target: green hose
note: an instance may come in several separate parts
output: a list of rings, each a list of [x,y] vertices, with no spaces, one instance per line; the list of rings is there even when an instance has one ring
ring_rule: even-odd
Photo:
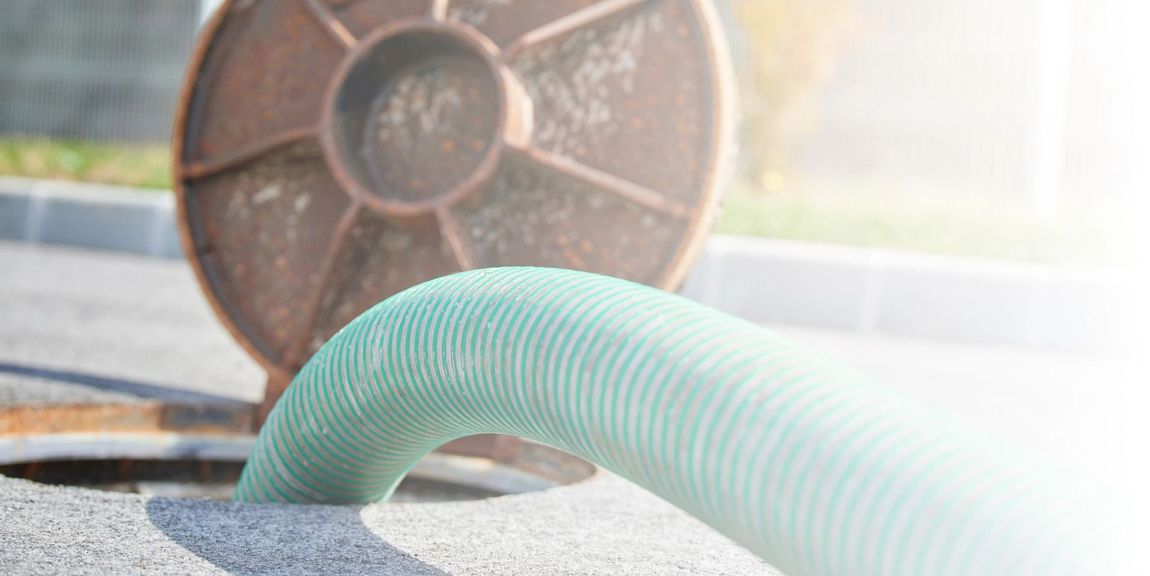
[[[791,346],[764,329],[658,290],[599,276],[560,270],[509,268],[466,273],[433,281],[387,300],[345,328],[305,367],[271,414],[236,491],[241,502],[361,503],[385,500],[417,460],[448,441],[480,433],[513,434],[565,450],[635,482],[699,518],[792,576],[977,575],[1085,574],[1068,543],[1079,535],[1059,511],[1059,497],[1006,459],[997,458],[902,397]]]

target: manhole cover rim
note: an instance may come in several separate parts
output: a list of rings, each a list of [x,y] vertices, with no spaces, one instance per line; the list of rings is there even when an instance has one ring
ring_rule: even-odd
[[[692,12],[701,42],[703,67],[709,80],[705,96],[710,112],[707,118],[706,158],[702,170],[700,201],[689,214],[686,226],[668,266],[654,286],[674,292],[683,284],[718,216],[722,201],[722,191],[730,177],[735,155],[734,137],[736,125],[735,112],[737,104],[734,75],[720,16],[710,0],[685,0]],[[193,102],[214,42],[234,5],[245,0],[225,0],[210,20],[204,24],[188,66],[177,103],[171,149],[171,157],[179,233],[186,257],[214,313],[241,347],[269,373],[269,381],[290,381],[300,362],[290,358],[283,358],[260,341],[257,328],[250,327],[222,289],[222,282],[208,265],[211,256],[198,243],[193,212],[197,209],[190,205],[186,156]],[[281,136],[286,143],[301,137],[289,130]]]

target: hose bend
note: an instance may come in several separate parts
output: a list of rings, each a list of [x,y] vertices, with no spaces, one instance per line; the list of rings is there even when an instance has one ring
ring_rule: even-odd
[[[987,575],[1070,574],[1080,569],[1068,544],[1074,527],[1059,522],[1058,497],[1007,461],[990,455],[900,396],[791,346],[764,329],[664,292],[606,277],[549,269],[509,268],[466,273],[429,282],[387,300],[345,328],[306,366],[272,412],[245,470],[236,497],[244,502],[361,503],[386,499],[417,460],[448,441],[484,432],[516,435],[563,449],[631,480],[699,518],[790,575]]]

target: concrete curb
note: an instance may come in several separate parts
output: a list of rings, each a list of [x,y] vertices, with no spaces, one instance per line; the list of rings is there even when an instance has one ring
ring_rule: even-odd
[[[1130,297],[1119,274],[1110,269],[1071,268],[915,254],[884,250],[810,244],[752,238],[719,236],[712,238],[684,293],[691,298],[758,323],[808,326],[846,331],[1013,347],[1061,353],[1106,352],[1120,345],[1122,312]]]
[[[158,191],[144,191],[136,189],[75,183],[0,177],[0,238],[25,242],[109,250],[167,258],[182,258],[182,251],[173,214],[174,200],[171,194]]]
[[[1112,349],[1119,341],[1119,323],[1127,296],[1122,279],[1112,270],[1066,268],[750,238],[718,236],[711,239],[683,293],[691,298],[752,321],[1015,347],[1058,352],[1097,352]],[[171,194],[105,186],[0,177],[0,239],[111,250],[164,258],[182,258]]]

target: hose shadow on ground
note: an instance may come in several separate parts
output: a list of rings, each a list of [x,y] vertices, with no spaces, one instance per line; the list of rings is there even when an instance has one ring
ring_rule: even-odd
[[[14,377],[80,386],[97,391],[123,394],[143,399],[188,403],[200,403],[210,405],[245,405],[237,400],[216,395],[192,391],[182,390],[160,384],[146,383],[119,378],[109,378],[83,372],[47,368],[4,362],[0,362],[0,374]]]
[[[445,572],[418,559],[387,542],[367,528],[360,517],[360,509],[352,507],[313,506],[245,505],[232,503],[155,498],[147,502],[146,509],[150,522],[175,543],[218,568],[235,575],[264,574],[350,574],[404,576],[449,576]]]

